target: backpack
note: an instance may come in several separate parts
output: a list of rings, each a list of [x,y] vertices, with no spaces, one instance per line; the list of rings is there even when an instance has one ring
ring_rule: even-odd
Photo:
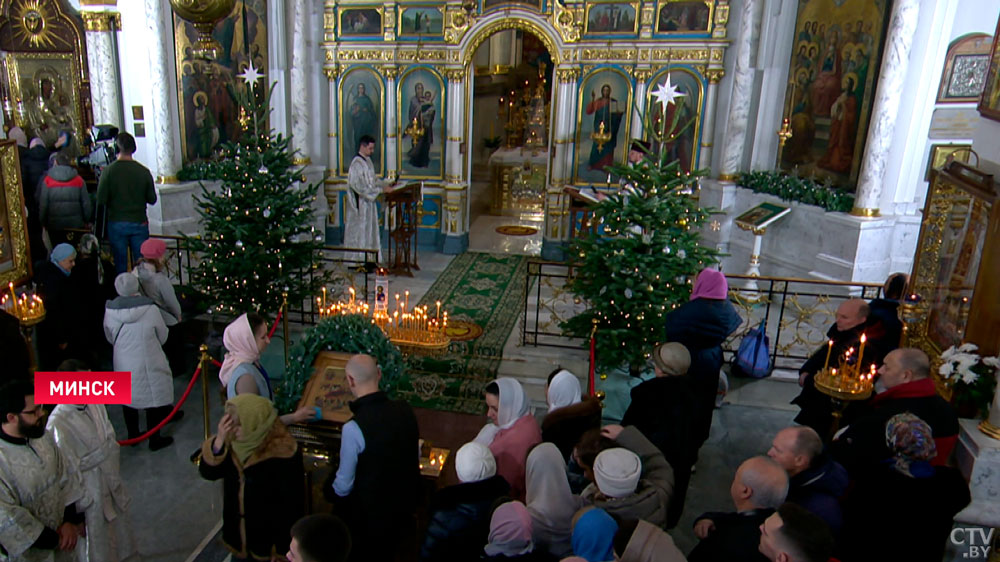
[[[764,321],[756,328],[751,328],[740,344],[738,351],[734,360],[734,370],[736,374],[756,378],[763,378],[769,376],[772,368],[769,350],[769,339],[765,332]]]

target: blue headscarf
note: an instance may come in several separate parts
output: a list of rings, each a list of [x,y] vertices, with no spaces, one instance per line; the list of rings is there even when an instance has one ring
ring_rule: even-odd
[[[619,526],[612,517],[603,509],[595,508],[589,510],[580,516],[574,527],[572,537],[572,546],[574,554],[584,558],[589,562],[605,562],[614,560],[613,542]]]
[[[53,249],[50,255],[50,259],[66,276],[70,275],[70,271],[63,269],[59,262],[76,255],[76,251],[73,246],[67,243],[61,243],[57,245]]]

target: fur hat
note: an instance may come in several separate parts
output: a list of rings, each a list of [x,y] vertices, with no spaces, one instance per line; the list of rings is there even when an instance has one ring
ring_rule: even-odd
[[[653,356],[654,364],[665,374],[670,376],[683,375],[687,374],[691,363],[691,357],[689,352],[684,345],[676,342],[671,342],[659,345],[654,351]]]
[[[615,448],[607,449],[598,454],[594,462],[593,470],[598,488],[604,495],[614,498],[621,498],[626,497],[634,493],[639,482],[642,466],[639,456],[628,449],[617,447]]]

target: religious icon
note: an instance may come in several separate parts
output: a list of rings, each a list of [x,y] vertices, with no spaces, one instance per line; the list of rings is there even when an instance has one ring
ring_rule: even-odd
[[[442,106],[443,83],[436,73],[424,68],[418,68],[408,72],[401,78],[399,86],[400,106],[399,139],[398,148],[402,175],[418,178],[437,178],[443,175],[443,160],[444,128]]]
[[[8,76],[11,84],[13,97],[21,101],[15,113],[15,123],[23,129],[29,138],[40,137],[48,147],[52,147],[62,131],[68,131],[77,136],[81,133],[80,127],[82,122],[78,109],[78,93],[72,79],[76,75],[76,66],[73,55],[64,54],[24,55],[9,53],[7,57]]]
[[[352,8],[342,10],[340,16],[340,27],[339,31],[341,36],[349,36],[380,35],[382,28],[382,15],[380,9],[376,8]]]
[[[627,3],[608,2],[587,3],[586,34],[635,34],[637,29],[636,5]]]
[[[340,88],[342,113],[341,126],[341,157],[342,173],[346,173],[352,158],[360,146],[360,137],[367,135],[375,139],[375,149],[370,158],[375,168],[376,174],[382,174],[382,159],[383,135],[381,129],[382,124],[383,86],[380,78],[369,68],[355,68],[346,73],[341,81]]]
[[[443,33],[444,21],[442,9],[436,6],[401,7],[401,14],[399,18],[399,25],[398,36],[402,37],[415,36],[438,36]]]
[[[674,103],[668,105],[664,116],[662,105],[652,97],[652,91],[665,82],[667,75],[666,70],[651,81],[646,106],[653,129],[659,133],[664,130],[664,118],[666,121],[667,137],[661,140],[662,148],[668,155],[668,161],[679,160],[682,171],[689,172],[695,169],[697,157],[697,140],[700,136],[700,109],[702,105],[702,89],[701,78],[684,69],[676,69],[669,72],[671,83],[682,96],[675,98]]]
[[[588,75],[583,81],[580,92],[580,117],[576,147],[576,182],[585,184],[605,181],[608,175],[606,168],[625,159],[626,141],[631,101],[631,81],[618,70],[605,68]]]
[[[712,1],[683,1],[669,1],[663,4],[660,8],[656,31],[660,33],[679,33],[706,32],[710,31]]]

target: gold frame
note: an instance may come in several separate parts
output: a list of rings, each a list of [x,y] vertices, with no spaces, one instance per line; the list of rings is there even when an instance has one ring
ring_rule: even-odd
[[[443,4],[439,5],[433,4],[398,4],[399,14],[396,19],[396,34],[397,38],[427,38],[432,39],[443,38],[445,27],[445,7]],[[438,11],[441,15],[442,20],[440,33],[428,33],[424,34],[416,33],[403,33],[403,17],[407,10],[412,8],[434,9]]]
[[[334,370],[333,384],[340,387],[342,391],[346,391],[345,406],[335,409],[321,408],[322,419],[329,422],[346,423],[352,416],[350,409],[346,405],[350,401],[351,395],[348,389],[344,369],[352,354],[343,352],[325,351],[320,351],[314,360],[312,373],[301,395],[298,407],[310,406],[317,407],[316,402],[321,400],[323,396],[323,378],[327,370]]]
[[[583,23],[584,30],[583,32],[585,36],[629,36],[638,34],[639,24],[641,17],[640,7],[640,2],[635,2],[608,0],[601,0],[594,2],[588,2],[586,5]],[[631,31],[593,32],[589,31],[589,26],[591,9],[608,5],[627,5],[632,7],[634,14],[633,27]]]
[[[5,211],[0,217],[0,226],[7,226],[0,233],[0,285],[6,287],[8,283],[19,284],[32,276],[31,259],[28,243],[27,226],[21,182],[19,161],[16,142],[10,140],[0,141],[0,179],[3,183],[0,187],[0,210]],[[12,250],[12,256],[5,256],[5,248]],[[9,236],[9,243],[3,239]]]
[[[448,102],[447,85],[437,68],[429,66],[411,66],[401,73],[396,84],[397,122],[397,140],[396,144],[398,172],[398,177],[402,178],[419,180],[423,179],[444,180],[446,171],[447,117]],[[402,117],[403,108],[402,99],[403,86],[407,76],[421,70],[427,71],[436,79],[440,89],[440,112],[439,127],[441,143],[441,158],[440,173],[436,175],[412,175],[403,171],[403,145],[404,131],[408,124]]]
[[[699,154],[701,149],[701,129],[704,116],[702,112],[705,108],[705,78],[701,73],[685,66],[671,66],[667,65],[657,70],[647,83],[647,96],[643,114],[644,116],[651,106],[653,97],[652,90],[663,76],[674,71],[682,71],[691,75],[698,85],[698,99],[695,108],[695,121],[693,131],[694,142],[691,156],[690,171],[696,171]]]
[[[1000,85],[1000,18],[998,20],[990,52],[990,63],[987,72],[984,89],[977,105],[977,109],[982,116],[995,121],[1000,121]]]
[[[661,13],[664,7],[670,4],[682,2],[693,2],[698,0],[659,0],[656,7],[655,16],[652,26],[653,35],[679,35],[683,34],[687,35],[698,34],[711,34],[714,28],[715,4],[714,0],[703,0],[703,3],[708,6],[709,10],[708,17],[708,26],[706,30],[665,31],[658,30]]]
[[[948,143],[944,144],[932,144],[929,155],[925,177],[925,181],[932,182],[932,170],[944,167],[953,155],[955,160],[966,163],[969,163],[969,157],[973,152],[971,144],[959,144]],[[954,156],[959,153],[964,153],[964,156]],[[977,157],[977,166],[978,164],[978,155]]]
[[[370,5],[365,4],[363,5],[341,5],[337,11],[336,26],[336,34],[339,41],[342,38],[360,39],[361,38],[375,38],[382,39],[385,26],[385,19],[384,6],[372,4]],[[373,33],[355,34],[344,34],[342,27],[342,19],[345,12],[351,10],[370,10],[378,12],[380,18],[377,32]]]
[[[617,150],[621,152],[621,161],[624,162],[627,156],[628,142],[631,130],[631,118],[634,111],[633,103],[635,86],[630,75],[620,68],[613,66],[606,66],[593,69],[579,79],[577,91],[577,117],[573,164],[571,185],[580,186],[589,186],[599,182],[586,182],[580,179],[579,174],[580,163],[576,157],[580,154],[582,137],[582,121],[585,106],[584,87],[588,80],[597,75],[606,71],[614,72],[621,75],[628,87],[627,99],[624,105],[626,115],[624,121],[625,141]]]
[[[86,129],[83,114],[80,107],[81,103],[80,95],[82,88],[82,84],[77,78],[80,72],[76,55],[69,53],[39,53],[7,52],[4,61],[7,72],[7,79],[10,91],[11,101],[20,100],[27,102],[21,82],[20,69],[25,62],[38,62],[53,61],[63,64],[68,62],[71,70],[71,76],[66,80],[71,84],[70,91],[70,104],[77,127],[73,132],[78,139],[83,138],[83,134]],[[18,111],[14,107],[13,114],[15,124],[27,130],[27,124],[24,119],[17,115]]]
[[[347,77],[358,71],[368,71],[380,86],[379,96],[380,120],[378,131],[380,132],[378,143],[380,150],[379,164],[376,170],[376,175],[381,175],[385,173],[386,165],[386,154],[385,147],[386,143],[385,118],[385,84],[376,70],[371,67],[363,65],[351,66],[338,80],[337,89],[337,99],[339,115],[340,139],[339,153],[342,170],[339,172],[346,176],[351,163],[346,160],[345,145],[345,127],[346,109],[344,103],[344,87]]]

